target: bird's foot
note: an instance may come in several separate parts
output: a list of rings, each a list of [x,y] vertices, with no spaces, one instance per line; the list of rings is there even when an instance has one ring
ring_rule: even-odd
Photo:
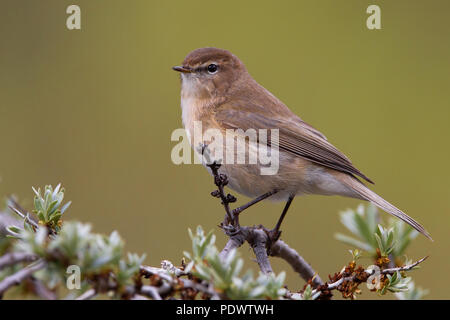
[[[231,237],[239,233],[240,232],[240,228],[239,225],[227,224],[222,223],[219,227],[223,229],[225,233],[228,237]]]
[[[270,229],[270,230],[261,225],[260,227],[262,228],[267,235],[268,238],[267,243],[267,253],[269,257],[271,254],[271,249],[273,245],[274,244],[279,240],[281,233],[281,231],[276,228]]]

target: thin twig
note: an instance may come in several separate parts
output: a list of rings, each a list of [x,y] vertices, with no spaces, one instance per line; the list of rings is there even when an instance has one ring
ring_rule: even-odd
[[[229,204],[231,202],[235,202],[235,197],[231,198],[226,195],[225,196],[224,187],[228,184],[228,180],[226,176],[227,175],[221,174],[220,175],[218,171],[221,165],[216,163],[217,162],[212,162],[214,163],[206,165],[211,169],[214,177],[214,182],[218,189],[218,195],[220,198],[225,209],[228,220],[229,223],[234,224],[235,222],[235,217],[230,209]]]
[[[33,227],[38,228],[39,228],[39,226],[31,217],[31,216],[28,211],[21,207],[19,203],[13,198],[15,197],[9,197],[8,201],[12,204],[7,206],[21,217],[24,220],[29,222]]]
[[[164,286],[164,284],[159,287],[158,295],[163,296],[169,293],[172,289],[180,284],[182,285],[182,289],[192,289],[207,295],[211,297],[211,299],[218,299],[219,295],[214,289],[204,284],[195,282],[189,279],[175,277],[174,279],[165,269],[147,266],[141,266],[140,269],[141,273],[146,276],[157,276],[168,284],[170,286]]]
[[[185,288],[191,288],[208,295],[214,300],[219,298],[219,294],[210,286],[204,285],[205,284],[200,284],[188,279],[179,279],[182,280],[183,286]]]
[[[174,266],[173,263],[168,260],[163,260],[161,263],[161,268],[168,271],[170,273],[176,274],[174,275],[178,277],[182,276],[187,275],[189,274],[187,273],[183,270]]]
[[[150,297],[155,300],[162,300],[157,288],[153,286],[146,285],[141,287],[140,292],[142,294]]]
[[[405,266],[399,267],[394,268],[384,269],[380,271],[380,274],[392,274],[396,272],[407,271],[409,271],[428,258],[428,256],[425,257],[411,264]],[[333,290],[338,288],[343,282],[348,281],[355,281],[356,277],[356,275],[352,275],[354,276],[343,277],[340,279],[332,283],[328,283],[325,285],[327,285],[326,289],[329,290]],[[363,271],[369,276],[373,275],[376,271],[372,269],[367,269]]]
[[[32,276],[32,277],[28,278],[31,283],[33,288],[32,289],[35,294],[39,297],[46,300],[56,300],[57,298],[56,294],[54,292],[47,288],[47,286],[39,280]]]
[[[14,207],[10,206],[8,207],[21,217],[24,221],[28,222],[34,227],[37,229],[39,228],[39,226],[35,221],[30,218],[29,217],[29,213],[26,214],[26,215],[21,212],[17,209]]]
[[[10,235],[11,233],[8,229],[9,227],[14,226],[18,228],[22,227],[23,225],[23,221],[18,220],[15,215],[13,216],[8,212],[0,212],[0,237],[3,237],[7,235]]]
[[[384,269],[379,273],[384,274],[392,274],[398,271],[400,272],[403,271],[407,271],[411,270],[418,265],[424,261],[429,257],[427,256],[426,256],[411,264],[400,267]]]
[[[97,295],[97,291],[93,288],[86,291],[75,299],[76,300],[89,300],[96,296]]]
[[[5,291],[11,287],[19,284],[27,278],[29,277],[35,272],[45,267],[47,263],[46,262],[42,260],[38,260],[36,263],[32,264],[5,278],[0,282],[0,297],[2,297]]]
[[[143,266],[145,265],[141,266],[140,267],[140,272],[146,276],[149,276],[156,275],[162,279],[167,281],[171,282],[173,279],[167,271],[161,268],[154,267],[148,266]]]
[[[9,252],[11,253],[7,253],[0,257],[0,270],[8,266],[16,264],[22,262],[32,262],[36,260],[37,256],[31,254],[19,252]]]
[[[144,296],[139,294],[135,294],[130,300],[149,300],[148,298]]]

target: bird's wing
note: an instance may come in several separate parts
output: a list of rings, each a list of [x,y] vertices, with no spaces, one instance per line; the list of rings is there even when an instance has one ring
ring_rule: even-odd
[[[361,177],[371,183],[373,183],[370,179],[353,166],[350,160],[341,152],[326,140],[325,136],[318,131],[290,112],[285,109],[281,110],[267,110],[259,106],[248,106],[248,100],[247,105],[243,106],[236,102],[228,102],[216,108],[214,117],[218,124],[225,128],[246,130],[251,129],[279,129],[279,149],[296,155],[318,164],[343,172]]]

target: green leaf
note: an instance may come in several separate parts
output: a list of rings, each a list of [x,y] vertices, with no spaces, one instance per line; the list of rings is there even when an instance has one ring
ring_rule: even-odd
[[[372,243],[373,241],[373,234],[371,230],[369,228],[367,224],[359,214],[355,214],[354,217],[356,224],[360,234],[364,240],[368,243]]]
[[[62,214],[68,209],[72,202],[70,201],[69,201],[64,205],[62,206],[61,210],[61,214]]]
[[[336,233],[334,238],[349,245],[355,247],[359,248],[362,250],[366,251],[370,251],[373,249],[370,245],[365,243],[365,242],[358,240],[354,238],[340,233]]]

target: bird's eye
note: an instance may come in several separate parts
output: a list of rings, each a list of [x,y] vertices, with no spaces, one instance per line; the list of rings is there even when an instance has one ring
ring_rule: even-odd
[[[208,65],[207,69],[208,73],[213,74],[217,72],[218,70],[218,66],[215,64],[211,64],[209,65]]]

